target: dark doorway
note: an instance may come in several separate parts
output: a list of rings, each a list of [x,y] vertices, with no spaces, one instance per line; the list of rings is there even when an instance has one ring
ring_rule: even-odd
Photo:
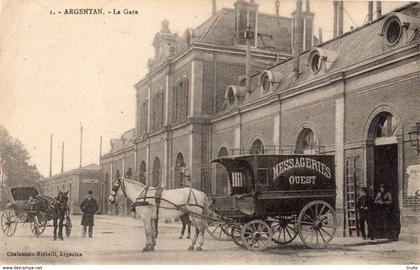
[[[378,194],[381,184],[384,184],[387,191],[391,193],[393,202],[391,206],[389,221],[388,232],[384,232],[385,235],[378,235],[378,237],[383,237],[398,236],[400,229],[400,216],[398,196],[398,148],[397,144],[391,144],[385,145],[375,146],[374,151],[374,169],[374,186],[373,184],[374,195]]]

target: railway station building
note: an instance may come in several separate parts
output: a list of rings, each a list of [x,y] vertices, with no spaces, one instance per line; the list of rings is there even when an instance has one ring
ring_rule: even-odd
[[[400,240],[418,241],[420,212],[419,181],[420,147],[419,143],[420,129],[420,3],[412,3],[370,20],[362,26],[343,34],[340,4],[335,4],[334,38],[320,44],[312,34],[313,15],[308,4],[302,15],[303,27],[300,31],[295,29],[295,13],[289,18],[258,13],[258,5],[253,2],[237,1],[233,9],[222,9],[196,29],[188,29],[182,38],[170,32],[167,21],[163,23],[161,32],[157,33],[153,42],[156,49],[154,58],[149,61],[149,73],[135,85],[137,114],[135,129],[131,130],[129,140],[102,157],[103,175],[107,175],[110,187],[118,172],[127,174],[129,167],[133,178],[150,185],[172,188],[188,185],[213,194],[227,194],[229,190],[225,169],[210,162],[213,158],[226,155],[250,153],[287,154],[331,154],[335,156],[335,169],[337,198],[336,203],[340,235],[355,235],[355,201],[362,186],[367,186],[374,195],[384,183],[396,202],[394,218],[401,224]],[[245,72],[245,45],[240,33],[245,31],[244,10],[256,15],[248,16],[256,37],[252,40],[250,88],[246,89]],[[125,155],[126,162],[119,161]]]

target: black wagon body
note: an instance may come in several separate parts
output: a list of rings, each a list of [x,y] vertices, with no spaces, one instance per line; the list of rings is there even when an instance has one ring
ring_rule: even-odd
[[[237,244],[252,250],[261,250],[267,248],[271,240],[280,244],[288,243],[294,240],[298,234],[305,245],[314,248],[323,248],[332,240],[336,230],[335,204],[336,194],[335,171],[334,155],[309,155],[257,154],[227,156],[216,158],[212,162],[224,165],[229,183],[229,195],[215,196],[212,203],[213,210],[222,219],[231,221],[215,224],[220,230]]]

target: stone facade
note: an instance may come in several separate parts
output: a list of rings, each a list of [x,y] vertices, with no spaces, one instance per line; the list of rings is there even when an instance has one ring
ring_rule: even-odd
[[[218,13],[219,19],[210,19],[194,31],[190,31],[183,50],[178,50],[163,61],[150,60],[150,73],[136,85],[137,113],[135,134],[133,142],[135,177],[150,185],[160,185],[169,188],[179,187],[179,164],[184,163],[192,186],[213,194],[228,193],[227,181],[219,179],[224,176],[223,168],[210,163],[213,158],[250,145],[276,153],[327,153],[335,155],[336,168],[337,200],[336,204],[340,225],[339,233],[345,235],[347,231],[346,210],[349,202],[346,184],[349,177],[355,177],[356,195],[362,186],[367,186],[374,194],[381,183],[386,184],[397,202],[396,207],[402,225],[401,236],[406,239],[417,239],[420,202],[419,198],[407,193],[408,177],[406,173],[408,166],[420,163],[418,152],[408,134],[412,127],[420,122],[419,63],[420,35],[418,29],[420,22],[420,4],[414,2],[376,20],[314,47],[304,44],[308,49],[300,54],[299,76],[293,76],[292,68],[295,60],[290,57],[291,45],[287,48],[277,48],[277,56],[256,46],[252,51],[253,63],[265,63],[252,65],[251,92],[244,91],[244,48],[235,43],[235,34],[220,36],[220,32],[230,31],[216,24],[232,10],[224,9]],[[173,122],[174,109],[178,108],[176,104],[189,104],[185,114],[180,121]],[[178,100],[172,95],[181,80],[188,85],[186,94]],[[160,103],[150,103],[161,92]],[[159,38],[170,34],[165,29],[165,24]],[[233,20],[236,16],[227,16],[226,24]],[[291,25],[291,20],[283,19],[286,25]],[[214,24],[205,31],[201,28]],[[156,114],[160,120],[156,126]],[[280,56],[279,62],[279,52],[288,52]],[[217,30],[212,37],[212,28]]]

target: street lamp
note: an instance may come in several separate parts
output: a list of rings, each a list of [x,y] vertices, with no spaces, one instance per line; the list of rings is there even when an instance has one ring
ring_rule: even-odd
[[[420,130],[420,122],[417,122],[415,126],[414,125],[409,133],[408,133],[411,145],[415,147],[416,147],[417,153],[418,155],[420,152],[419,142]]]

